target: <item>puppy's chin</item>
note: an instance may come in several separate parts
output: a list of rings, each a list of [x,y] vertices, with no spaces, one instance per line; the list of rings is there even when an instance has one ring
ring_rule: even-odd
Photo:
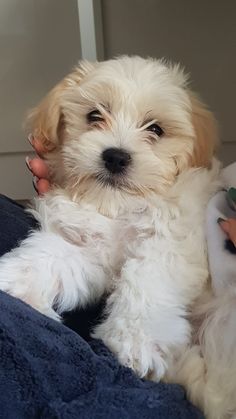
[[[86,206],[91,207],[104,216],[111,218],[115,218],[130,213],[140,212],[141,208],[146,208],[148,204],[153,204],[156,200],[156,196],[161,195],[165,195],[173,182],[173,178],[171,184],[159,178],[159,187],[154,188],[138,184],[133,181],[128,176],[122,175],[112,175],[105,172],[101,173],[82,175],[72,178],[71,175],[64,186],[73,201]]]
[[[140,199],[143,200],[144,194],[143,194],[126,180],[124,176],[101,175],[95,174],[93,175],[86,175],[75,178],[70,177],[64,186],[73,201],[76,202],[91,206],[97,210],[101,214],[111,218],[114,218],[129,211],[135,210],[136,205],[140,208]]]
[[[102,172],[95,175],[95,179],[98,184],[102,187],[107,188],[109,188],[113,190],[118,190],[121,192],[129,193],[134,194],[132,192],[132,186],[127,179],[126,175],[124,174],[115,174],[115,175],[107,173]]]

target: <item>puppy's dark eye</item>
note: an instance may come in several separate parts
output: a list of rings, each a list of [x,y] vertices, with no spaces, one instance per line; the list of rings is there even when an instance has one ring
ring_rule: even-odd
[[[88,123],[100,122],[103,121],[103,116],[102,116],[100,111],[96,109],[94,109],[94,110],[88,113],[87,115],[87,119]]]
[[[146,128],[146,130],[151,132],[155,134],[159,137],[163,135],[164,133],[164,132],[161,127],[157,124],[153,123],[155,124],[152,124]]]

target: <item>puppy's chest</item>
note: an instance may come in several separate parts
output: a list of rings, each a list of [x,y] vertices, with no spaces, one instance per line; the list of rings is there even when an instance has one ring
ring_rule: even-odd
[[[92,233],[92,235],[98,242],[98,248],[100,256],[104,258],[112,270],[119,271],[123,264],[131,257],[135,257],[142,244],[148,239],[155,236],[156,232],[155,227],[151,220],[149,220],[147,214],[143,214],[129,213],[112,220],[108,219],[107,227],[104,232],[95,229]]]
[[[109,218],[97,212],[95,208],[81,205],[75,215],[75,223],[71,225],[71,219],[67,218],[66,227],[62,234],[64,238],[76,245],[85,247],[88,253],[111,271],[118,272],[129,258],[135,258],[144,260],[153,256],[157,259],[163,258],[166,254],[175,256],[183,256],[186,260],[186,251],[189,259],[196,258],[196,253],[202,243],[202,234],[199,235],[200,223],[194,223],[191,217],[177,209],[168,206],[158,207],[145,206],[136,208],[132,211],[123,212],[114,218]]]
[[[97,259],[102,264],[109,267],[109,270],[116,270],[125,263],[126,259],[129,257],[145,238],[154,233],[153,227],[148,221],[145,213],[140,213],[130,212],[114,218],[110,218],[103,215],[91,208],[80,206],[77,215],[72,223],[71,218],[68,217],[67,221],[59,230],[64,239],[77,246],[86,248],[86,252]]]
[[[176,259],[176,264],[179,259],[184,260],[187,264],[193,261],[200,265],[205,264],[204,249],[204,236],[203,227],[201,222],[195,224],[186,217],[174,214],[168,214],[164,218],[156,212],[151,211],[147,211],[142,213],[135,213],[127,214],[114,220],[110,220],[109,229],[109,235],[100,236],[100,244],[99,251],[101,255],[106,247],[106,253],[110,268],[118,272],[128,259],[148,260],[153,258],[157,260],[163,260],[167,257]],[[99,233],[94,232],[95,236]]]

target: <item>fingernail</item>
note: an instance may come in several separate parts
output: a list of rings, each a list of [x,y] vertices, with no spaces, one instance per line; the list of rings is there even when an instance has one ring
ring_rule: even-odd
[[[30,171],[32,171],[31,166],[30,162],[31,164],[31,162],[30,158],[27,156],[26,155],[25,161],[27,166]]]
[[[228,190],[228,194],[231,199],[235,204],[236,202],[236,189],[232,187],[233,188],[231,188]]]
[[[34,142],[34,137],[32,133],[30,133],[27,138],[29,142],[31,145],[32,147]]]
[[[220,217],[217,219],[217,223],[220,224],[221,222],[225,222],[226,220]]]
[[[39,178],[37,176],[33,176],[32,182],[33,184],[33,186],[36,192],[38,192],[37,185]]]

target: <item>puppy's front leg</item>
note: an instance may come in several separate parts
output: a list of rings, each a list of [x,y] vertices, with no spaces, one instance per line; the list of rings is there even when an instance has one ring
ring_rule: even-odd
[[[117,285],[115,290],[108,300],[107,319],[95,329],[94,337],[102,339],[107,346],[116,354],[120,362],[136,371],[139,376],[143,377],[150,373],[154,380],[158,380],[164,376],[174,349],[180,348],[189,341],[190,327],[184,316],[184,310],[181,303],[178,307],[171,278],[158,271],[158,264],[154,266],[153,261],[132,259],[126,262],[121,274],[121,278],[117,279]]]
[[[37,231],[21,243],[20,247],[3,256],[0,260],[0,290],[4,291],[16,297],[21,299],[48,316],[57,319],[65,311],[71,310],[78,305],[83,306],[92,300],[100,297],[103,293],[107,285],[107,277],[101,264],[98,257],[87,248],[74,245],[66,241],[57,234]]]

